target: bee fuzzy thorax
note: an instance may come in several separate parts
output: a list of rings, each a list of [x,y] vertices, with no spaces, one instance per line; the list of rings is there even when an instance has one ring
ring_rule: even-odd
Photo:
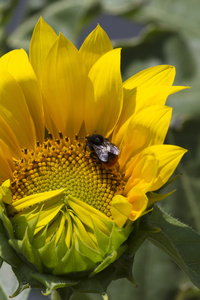
[[[118,160],[119,149],[106,138],[105,139],[102,135],[96,134],[86,137],[86,140],[85,151],[87,147],[90,149],[91,153],[91,157],[95,158],[105,166],[105,167],[110,168],[114,166]]]

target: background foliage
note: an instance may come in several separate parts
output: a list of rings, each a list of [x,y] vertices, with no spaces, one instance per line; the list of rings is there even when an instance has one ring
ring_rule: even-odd
[[[14,48],[23,48],[28,51],[32,31],[40,15],[52,26],[57,33],[61,32],[74,43],[79,46],[88,32],[95,28],[97,23],[101,25],[112,40],[114,47],[122,46],[122,74],[124,79],[143,69],[160,64],[171,64],[176,67],[177,73],[175,84],[180,85],[188,85],[192,88],[169,97],[167,104],[175,109],[166,143],[179,145],[189,150],[183,159],[176,172],[184,174],[172,184],[178,191],[162,202],[162,206],[168,212],[183,222],[190,225],[200,233],[200,203],[199,199],[200,191],[200,61],[200,20],[199,16],[200,6],[200,0],[167,0],[163,1],[157,0],[67,0],[63,1],[49,0],[0,0],[0,53],[2,54]],[[172,260],[147,240],[136,254],[133,273],[138,285],[137,289],[129,282],[125,280],[118,280],[112,283],[108,289],[109,300],[128,299],[142,300],[156,299],[163,300],[172,299],[177,300],[200,299],[200,292],[193,285],[186,276]],[[0,288],[0,299],[10,299],[5,295],[14,291],[6,290],[5,273],[9,274],[8,283],[13,282],[12,275],[5,265],[5,269],[1,269],[0,276],[3,288]],[[88,294],[82,295],[76,294],[73,299],[93,300],[101,299],[101,296]],[[15,299],[27,299],[29,293],[25,292],[23,296]],[[28,299],[36,299],[33,293]],[[38,293],[37,300],[41,299]]]

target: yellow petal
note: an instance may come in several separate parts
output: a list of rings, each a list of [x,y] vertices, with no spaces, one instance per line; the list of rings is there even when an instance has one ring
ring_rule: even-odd
[[[13,156],[16,157],[18,147],[15,145],[19,144],[21,148],[25,148],[34,149],[36,142],[36,138],[35,129],[33,123],[24,95],[20,86],[14,78],[6,71],[0,71],[0,115],[1,115],[0,119],[1,127],[0,132],[4,127],[4,131],[1,136],[12,150]],[[12,142],[10,144],[9,138],[12,138]],[[14,144],[16,147],[16,150],[14,154]],[[11,128],[8,132],[8,126]],[[12,136],[10,135],[12,130]],[[6,127],[6,122],[8,125]],[[16,142],[16,137],[18,142]]]
[[[131,121],[126,124],[127,122],[119,129],[119,133],[117,133],[115,133],[115,139],[119,142],[118,134],[119,134],[120,138],[123,136],[125,137],[121,140],[121,144],[120,148],[122,148],[121,154],[119,160],[120,165],[122,169],[126,166],[125,165],[129,159],[141,151],[145,148],[151,145],[162,144],[164,141],[169,125],[171,117],[171,108],[165,106],[155,105],[147,108],[134,115],[131,119]]]
[[[14,167],[14,166],[10,151],[7,145],[0,139],[0,164],[1,168],[0,169],[0,180],[1,182],[6,180],[9,179],[13,180],[13,172],[15,168]]]
[[[129,218],[131,221],[135,221],[138,218],[143,214],[147,207],[148,201],[148,199],[144,192],[139,189],[135,187],[131,189],[126,197],[119,195],[114,196],[112,201],[111,208],[111,213],[113,218],[115,222],[118,226],[122,227]]]
[[[60,190],[56,190],[40,193],[27,196],[19,200],[17,200],[10,205],[7,210],[9,215],[15,212],[19,212],[24,210],[25,209],[29,208],[29,207],[37,204],[42,203],[46,201],[51,201],[49,200],[53,199],[57,202],[55,203],[59,202],[60,198],[61,196],[62,198],[63,192],[66,190],[64,189],[58,189]]]
[[[120,49],[117,49],[110,51],[101,57],[93,66],[90,71],[88,76],[90,78],[94,88],[94,100],[87,97],[86,101],[85,110],[85,122],[86,130],[88,134],[92,134],[95,132],[100,133],[104,136],[108,136],[112,131],[119,118],[121,112],[123,100],[122,89],[122,84],[120,68]]]
[[[139,86],[148,87],[159,85],[172,85],[175,75],[175,69],[173,66],[167,65],[161,65],[153,67],[152,67],[142,71],[136,74],[124,82],[123,87],[127,89],[132,89]]]
[[[167,181],[173,173],[174,172],[182,157],[187,151],[187,150],[177,146],[171,145],[156,145],[145,149],[144,153],[145,152],[147,152],[155,157],[155,159],[159,161],[158,171],[157,172],[156,177],[152,186],[149,191],[154,191],[162,187]]]
[[[139,189],[145,193],[150,190],[150,189],[155,181],[156,175],[157,175],[159,162],[157,160],[154,156],[147,152],[143,153],[144,151],[143,152],[132,159],[125,173],[125,180],[127,180],[127,182],[125,186],[124,193],[127,194],[134,188],[135,188]]]
[[[140,110],[150,106],[157,105],[165,105],[168,96],[181,90],[189,88],[190,87],[178,86],[171,86],[157,85],[159,86],[154,86],[148,87],[150,86],[144,87],[139,87],[137,88],[136,97],[136,103],[135,112],[137,112]]]
[[[21,148],[15,134],[9,125],[1,115],[0,116],[0,135],[2,140],[9,149],[9,151],[11,156],[16,159],[20,159],[22,157],[22,153]],[[9,111],[7,111],[7,115],[12,117]]]
[[[127,89],[123,88],[123,106],[119,122],[120,124],[124,124],[128,119],[132,117],[135,112],[136,105],[136,101],[137,89],[135,88],[131,89]]]
[[[110,210],[113,218],[116,224],[120,227],[122,227],[125,223],[129,217],[130,214],[132,210],[132,206],[124,196],[120,195],[117,195],[113,197],[111,206]]]
[[[124,192],[127,194],[133,188],[131,187],[136,187],[143,191],[143,192],[154,191],[162,187],[167,181],[173,173],[181,159],[184,154],[188,151],[178,146],[168,145],[154,145],[144,149],[141,153],[132,158],[129,164],[125,174],[125,178],[127,181]]]
[[[123,89],[124,93],[124,97],[123,106],[120,118],[116,127],[113,134],[113,142],[118,146],[122,140],[124,135],[134,114],[141,110],[151,106],[158,105],[165,105],[168,96],[174,93],[184,89],[189,88],[190,87],[178,86],[169,86],[157,85],[159,86],[143,87],[143,86],[131,89]]]
[[[132,188],[128,194],[128,200],[132,205],[132,209],[130,214],[129,217],[130,220],[134,221],[141,216],[146,209],[147,208],[148,200],[148,199],[144,192],[137,188]]]
[[[45,242],[47,243],[51,241],[53,244],[52,240],[54,239],[55,245],[54,243],[54,248],[56,243],[57,246],[57,241],[58,243],[60,237],[58,236],[57,238],[57,234],[62,221],[62,208],[60,208],[60,213],[58,210],[56,215],[55,213],[55,218],[51,220],[49,220],[50,224],[49,222],[47,226],[47,224],[42,227],[42,225],[37,233],[37,227],[34,233],[35,234],[39,236],[40,234],[42,235],[44,231],[46,231],[46,235]],[[58,263],[54,262],[54,266],[55,265]],[[52,216],[53,218],[53,214],[52,212]],[[42,232],[39,231],[43,230],[42,231]],[[57,210],[57,207],[56,208]]]
[[[46,127],[48,130],[52,135],[52,136],[55,140],[59,138],[59,132],[49,113],[48,114],[47,104],[48,103],[44,102],[44,113],[45,123]],[[85,135],[84,136],[85,138]]]
[[[74,229],[73,229],[75,234],[85,243],[90,247],[96,249],[96,243],[92,240],[94,239],[95,241],[95,237],[93,231],[93,227],[92,230],[92,235],[90,235],[90,233],[91,227],[89,231],[88,228],[89,230],[88,226],[84,226],[84,225],[80,219],[74,215],[73,214]],[[93,238],[90,237],[94,236],[93,237]]]
[[[73,231],[73,226],[72,221],[73,223],[73,217],[72,219],[70,214],[69,216],[69,210],[67,210],[68,214],[66,218],[66,229],[67,227],[66,233],[65,242],[68,248],[69,248],[73,245],[71,245],[72,243],[72,239],[74,242],[74,238],[73,240],[75,233]]]
[[[57,36],[53,29],[40,17],[40,18],[34,29],[30,45],[29,53],[30,61],[37,76],[40,82],[44,62],[48,54],[50,49],[57,38]]]
[[[104,54],[109,51],[113,49],[111,42],[105,31],[102,29],[100,25],[97,25],[97,26],[88,36],[85,40],[80,49],[80,54],[81,54],[86,67],[86,72],[88,73],[91,68],[98,59]]]
[[[112,142],[118,146],[119,146],[121,142],[128,127],[128,124],[133,116],[135,112],[136,100],[136,95],[137,89],[135,88],[131,90],[125,89],[124,87],[123,92],[123,105],[120,117],[118,122],[113,132],[112,138]]]
[[[28,108],[34,123],[36,130],[37,141],[43,142],[44,134],[44,121],[42,101],[41,93],[38,81],[30,63],[27,56],[26,52],[22,49],[20,50],[14,50],[8,53],[1,57],[0,62],[0,69],[4,69],[8,71],[14,78],[19,84],[22,90],[26,100]]]
[[[64,230],[65,232],[66,217],[63,213],[61,217],[60,216],[61,220],[57,219],[59,220],[58,225],[58,229],[56,235],[56,244],[58,243],[60,239],[63,232]],[[55,231],[54,232],[55,234]]]
[[[46,60],[43,67],[42,84],[42,88],[45,100],[46,107],[51,118],[56,125],[58,130],[68,137],[73,138],[79,131],[83,121],[83,105],[85,98],[86,75],[84,75],[82,68],[83,65],[80,54],[73,44],[61,34],[52,47]]]
[[[57,201],[57,202],[48,207],[48,209],[42,209],[40,213],[38,222],[37,223],[36,228],[34,232],[34,234],[36,234],[42,229],[48,225],[50,225],[53,220],[54,220],[61,210],[64,205],[64,203],[60,201]]]
[[[82,222],[87,226],[91,228],[93,228],[93,222],[91,216],[93,216],[94,217],[96,222],[95,225],[97,225],[98,229],[108,235],[109,233],[108,229],[104,223],[103,220],[110,220],[106,215],[96,209],[84,202],[77,199],[77,198],[70,196],[68,200],[68,202],[70,206]]]

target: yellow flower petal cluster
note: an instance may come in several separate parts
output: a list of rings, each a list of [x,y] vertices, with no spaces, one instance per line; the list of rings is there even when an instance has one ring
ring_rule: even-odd
[[[57,36],[53,29],[40,18],[34,30],[30,46],[29,58],[23,49],[9,52],[0,59],[0,177],[1,184],[0,198],[5,205],[7,214],[2,219],[5,226],[8,218],[13,226],[13,232],[10,232],[11,246],[39,269],[58,274],[95,269],[96,274],[117,258],[126,249],[122,245],[130,233],[134,221],[144,214],[152,202],[148,198],[148,193],[159,189],[168,181],[186,150],[176,146],[163,144],[169,126],[172,109],[164,104],[168,96],[186,87],[172,86],[175,75],[174,67],[167,65],[156,66],[143,71],[122,82],[120,66],[121,49],[114,49],[107,35],[99,25],[86,39],[79,50],[61,34]],[[91,156],[91,152],[86,145],[86,137],[95,134],[101,135],[119,148],[118,161],[112,168],[108,168],[97,159]],[[52,261],[47,259],[46,253],[51,253]],[[50,134],[45,137],[45,128]],[[29,251],[25,250],[29,244]]]

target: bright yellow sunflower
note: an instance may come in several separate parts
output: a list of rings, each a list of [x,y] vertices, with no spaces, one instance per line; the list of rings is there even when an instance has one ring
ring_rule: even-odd
[[[163,144],[169,126],[172,109],[164,104],[169,95],[186,87],[172,86],[175,74],[174,67],[167,65],[156,66],[143,71],[122,82],[120,67],[120,49],[114,49],[107,35],[99,25],[86,39],[79,50],[61,34],[58,37],[51,27],[47,24],[41,18],[35,27],[30,46],[29,58],[24,50],[14,50],[0,58],[0,177],[1,219],[7,231],[10,246],[39,270],[57,275],[88,271],[93,275],[101,271],[120,256],[126,249],[126,241],[134,226],[134,221],[146,213],[158,197],[154,197],[152,192],[158,190],[168,181],[186,150],[176,146]]]

